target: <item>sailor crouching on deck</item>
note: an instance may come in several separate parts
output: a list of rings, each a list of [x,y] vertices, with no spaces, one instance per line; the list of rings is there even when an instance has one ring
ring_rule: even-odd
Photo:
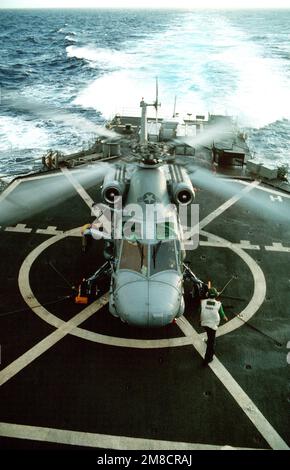
[[[208,292],[208,298],[201,300],[201,307],[200,320],[201,326],[203,326],[207,334],[207,347],[206,352],[203,363],[206,367],[213,359],[213,357],[215,350],[215,340],[216,332],[220,322],[221,318],[228,321],[223,309],[222,303],[215,298],[219,295],[218,291],[214,288],[210,288]]]

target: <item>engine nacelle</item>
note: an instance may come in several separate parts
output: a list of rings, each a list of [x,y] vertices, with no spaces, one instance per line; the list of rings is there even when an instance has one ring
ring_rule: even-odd
[[[185,169],[174,165],[169,168],[172,184],[172,193],[173,201],[178,204],[187,205],[193,202],[195,195],[194,189],[192,185],[191,181]]]
[[[112,172],[111,172],[105,176],[102,189],[102,196],[103,202],[109,204],[113,204],[115,198],[124,195],[126,186],[125,177],[125,171],[126,173],[125,167],[121,168],[117,168]]]

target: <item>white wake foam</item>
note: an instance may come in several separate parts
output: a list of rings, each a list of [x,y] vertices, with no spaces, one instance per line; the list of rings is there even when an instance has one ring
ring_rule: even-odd
[[[103,68],[110,70],[117,68],[128,67],[133,66],[133,62],[132,57],[130,54],[114,50],[102,48],[97,48],[93,46],[86,46],[82,47],[71,45],[66,48],[68,58],[69,57],[75,57],[79,59],[83,59],[89,62],[92,67],[96,67]]]
[[[40,147],[42,148],[49,145],[49,138],[47,132],[43,128],[37,127],[37,124],[29,121],[26,121],[18,117],[12,117],[0,116],[0,152],[11,152],[12,153],[19,149],[32,149],[34,150]]]
[[[195,12],[183,17],[182,23],[176,17],[166,32],[155,34],[134,44],[127,44],[131,54],[87,47],[78,48],[72,45],[67,48],[68,54],[88,60],[103,67],[107,66],[107,72],[86,87],[75,100],[75,104],[85,107],[92,107],[100,111],[107,117],[128,108],[138,108],[139,101],[143,95],[148,102],[153,101],[155,96],[155,76],[159,76],[160,92],[160,99],[162,103],[162,113],[172,114],[174,95],[177,95],[177,110],[181,113],[199,114],[209,112],[233,114],[239,116],[241,120],[249,126],[259,127],[280,119],[289,117],[290,85],[283,70],[283,61],[265,58],[262,49],[252,42],[247,34],[235,27],[220,13]]]
[[[70,35],[66,35],[65,38],[67,41],[73,42],[77,42],[77,40],[75,36]]]

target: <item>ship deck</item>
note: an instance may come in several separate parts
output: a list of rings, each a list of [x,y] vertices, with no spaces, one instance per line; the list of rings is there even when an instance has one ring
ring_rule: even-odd
[[[278,208],[290,207],[290,195],[255,182],[235,181],[240,196],[233,198],[214,197],[204,190],[198,192],[201,226],[199,247],[187,254],[192,269],[202,280],[208,280],[221,289],[233,275],[233,280],[224,294],[223,303],[230,322],[219,326],[216,355],[209,367],[201,367],[206,340],[198,321],[197,305],[189,296],[190,286],[186,285],[186,312],[176,323],[160,329],[136,329],[109,315],[107,301],[108,282],[103,281],[99,298],[88,306],[75,305],[70,297],[72,287],[102,264],[102,242],[94,242],[87,254],[81,251],[80,227],[91,221],[90,200],[99,198],[99,185],[77,192],[80,170],[71,171],[72,179],[64,172],[54,172],[17,180],[0,196],[0,208],[22,209],[17,221],[0,228],[0,298],[1,388],[0,437],[2,449],[57,449],[88,448],[121,450],[142,449],[184,450],[238,448],[247,449],[286,449],[290,443],[289,424],[289,371],[287,343],[290,339],[289,322],[290,286],[290,223],[273,221],[241,204],[246,190],[257,194]],[[50,203],[32,215],[22,201],[22,195],[32,188],[37,199],[55,182],[68,190],[66,200],[50,198]]]

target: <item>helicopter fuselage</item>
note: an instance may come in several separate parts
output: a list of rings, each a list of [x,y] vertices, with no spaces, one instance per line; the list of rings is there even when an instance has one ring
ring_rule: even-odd
[[[182,234],[177,213],[176,206],[172,201],[168,183],[170,176],[167,167],[157,165],[152,167],[144,165],[138,167],[131,176],[130,184],[123,210],[122,225],[122,240],[114,240],[114,259],[110,290],[110,312],[130,324],[143,327],[159,327],[170,323],[184,313],[183,284],[183,269],[184,251],[182,247]]]

